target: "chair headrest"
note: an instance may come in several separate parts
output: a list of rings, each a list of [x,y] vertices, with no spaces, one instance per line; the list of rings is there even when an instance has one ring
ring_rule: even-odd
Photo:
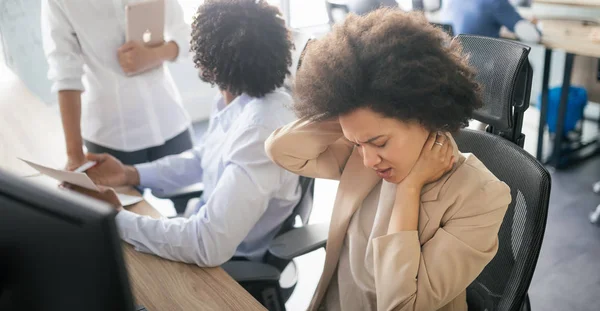
[[[512,130],[514,109],[519,109],[523,111],[528,108],[531,83],[532,71],[528,61],[530,47],[513,41],[470,35],[459,35],[453,40],[458,40],[462,44],[464,54],[468,55],[470,65],[476,69],[476,80],[481,84],[484,106],[473,113],[475,119],[492,126],[499,130]]]

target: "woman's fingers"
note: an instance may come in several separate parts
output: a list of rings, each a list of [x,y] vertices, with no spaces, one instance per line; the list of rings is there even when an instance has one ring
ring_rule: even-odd
[[[435,145],[437,134],[436,132],[431,132],[425,144],[424,149],[425,150],[431,150]]]

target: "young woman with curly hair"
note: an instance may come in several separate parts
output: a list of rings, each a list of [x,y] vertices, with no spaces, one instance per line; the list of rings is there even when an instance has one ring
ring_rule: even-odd
[[[291,172],[310,177],[340,180],[330,226],[324,270],[309,309],[344,310],[467,310],[465,289],[492,259],[498,248],[498,231],[511,198],[509,188],[499,180],[472,154],[460,154],[451,134],[467,124],[474,110],[482,105],[479,87],[458,43],[433,26],[420,14],[391,9],[379,9],[365,16],[351,15],[327,35],[308,46],[295,80],[295,110],[301,119],[279,129],[267,141],[266,150],[274,161]]]

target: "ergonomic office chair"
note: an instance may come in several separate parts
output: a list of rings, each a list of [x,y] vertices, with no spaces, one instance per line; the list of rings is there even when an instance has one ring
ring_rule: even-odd
[[[516,42],[476,36],[459,35],[456,39],[463,45],[463,52],[470,55],[469,62],[477,71],[476,79],[483,87],[484,107],[475,112],[475,119],[488,125],[486,132],[463,129],[455,138],[461,152],[473,153],[501,180],[508,184],[511,189],[512,199],[499,232],[499,252],[467,290],[467,298],[470,310],[531,310],[527,293],[538,258],[546,223],[551,181],[548,171],[533,157],[522,149],[525,137],[522,133],[523,115],[529,105],[532,71],[528,61],[529,47]]]
[[[589,219],[592,224],[596,224],[596,225],[600,224],[600,205],[598,205],[592,213],[590,213]],[[599,181],[595,183],[594,182],[593,189],[594,193],[599,194],[600,194],[600,181]]]
[[[350,13],[347,3],[347,1],[343,0],[326,0],[325,3],[330,25],[331,27],[335,23],[334,14],[333,12],[336,10],[342,11],[343,14],[347,14]]]

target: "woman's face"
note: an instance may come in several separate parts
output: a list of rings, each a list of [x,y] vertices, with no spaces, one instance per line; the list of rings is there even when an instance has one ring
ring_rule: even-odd
[[[427,140],[429,133],[425,128],[416,122],[403,122],[393,118],[388,118],[368,108],[360,108],[348,114],[339,117],[339,121],[346,139],[355,144],[358,151],[362,157],[364,166],[375,170],[380,177],[391,183],[399,183],[407,176],[419,157],[422,148]]]

